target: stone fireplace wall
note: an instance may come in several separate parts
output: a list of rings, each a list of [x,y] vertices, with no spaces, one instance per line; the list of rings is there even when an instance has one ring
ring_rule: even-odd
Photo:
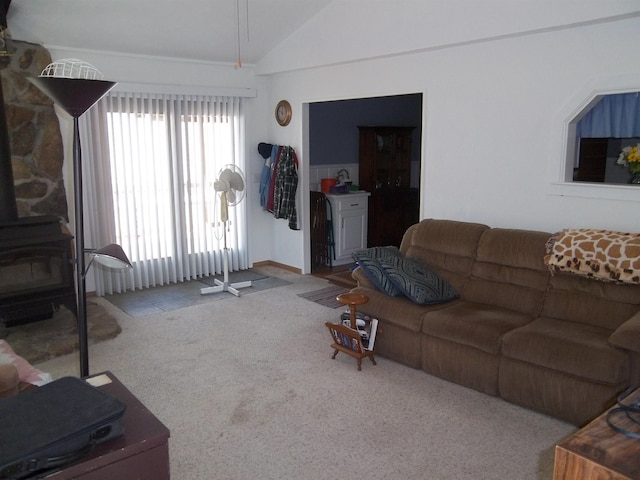
[[[68,209],[63,179],[63,168],[64,154],[59,122],[51,99],[30,83],[26,78],[38,76],[47,65],[51,63],[51,56],[43,46],[21,41],[12,41],[11,46],[13,53],[10,57],[0,57],[0,74],[2,82],[11,152],[18,216],[23,217],[42,215],[54,215],[68,223]]]

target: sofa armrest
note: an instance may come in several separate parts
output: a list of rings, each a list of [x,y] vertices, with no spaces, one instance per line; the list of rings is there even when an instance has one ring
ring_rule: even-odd
[[[357,282],[358,287],[362,287],[377,290],[379,289],[376,286],[365,274],[362,268],[359,266],[353,270],[352,274],[352,278]]]
[[[615,346],[640,353],[640,311],[625,321],[625,322],[613,332],[609,338],[609,342]]]

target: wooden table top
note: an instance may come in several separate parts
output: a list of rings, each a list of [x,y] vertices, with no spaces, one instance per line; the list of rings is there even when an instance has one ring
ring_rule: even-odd
[[[607,424],[607,411],[574,434],[560,443],[558,447],[583,457],[606,468],[632,479],[640,479],[640,439],[631,437],[616,431]],[[640,435],[640,425],[623,413],[623,412],[613,414],[611,421],[618,427]],[[637,403],[636,407],[640,409],[640,387],[632,392],[623,400],[624,404]],[[640,421],[640,413],[632,414],[636,421]]]

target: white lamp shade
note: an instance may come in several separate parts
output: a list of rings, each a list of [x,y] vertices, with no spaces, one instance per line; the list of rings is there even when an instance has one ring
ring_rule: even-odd
[[[132,264],[119,244],[110,244],[95,251],[90,252],[90,256],[93,260],[102,265],[111,268],[117,269],[132,268]]]

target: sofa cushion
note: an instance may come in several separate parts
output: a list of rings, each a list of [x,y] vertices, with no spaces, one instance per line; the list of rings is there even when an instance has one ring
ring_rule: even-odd
[[[420,332],[422,325],[422,315],[427,311],[448,306],[448,304],[444,304],[429,306],[418,305],[410,301],[405,296],[397,297],[390,297],[378,290],[373,290],[369,288],[357,287],[350,292],[363,294],[370,298],[368,302],[357,307],[357,311],[367,314],[380,320],[383,327],[389,324],[393,324],[403,329],[416,333]]]
[[[500,352],[501,341],[504,334],[533,320],[531,316],[517,312],[493,306],[460,300],[455,303],[434,311],[430,311],[423,316],[422,332],[430,336],[473,347],[488,353],[496,355]]]
[[[478,245],[477,258],[472,269],[472,275],[462,294],[462,298],[473,302],[487,304],[535,316],[539,315],[550,275],[543,262],[546,241],[549,234],[544,232],[498,228],[484,231]]]
[[[388,276],[380,262],[390,260],[401,255],[398,248],[394,246],[379,246],[360,250],[353,253],[352,257],[360,266],[365,275],[378,289],[391,296],[398,296],[403,294],[394,284]]]
[[[489,228],[485,225],[458,221],[438,219],[425,219],[409,228],[403,238],[400,250],[403,255],[417,259],[429,266],[437,275],[450,283],[456,291],[461,292],[469,276],[475,258],[479,240],[483,232]]]
[[[629,358],[625,352],[611,346],[608,341],[610,332],[606,329],[584,324],[541,317],[530,323],[508,333],[503,337],[502,352],[504,356],[595,382],[614,385],[628,380],[630,372]]]
[[[638,286],[632,285],[602,282],[566,273],[558,273],[550,278],[550,285],[545,297],[541,316],[555,318],[572,322],[588,324],[613,331],[640,310],[640,291]]]
[[[452,286],[446,281],[442,279],[434,272],[421,262],[415,259],[406,257],[397,256],[380,261],[381,266],[389,279],[398,290],[415,303],[422,305],[436,304],[450,301],[458,297],[458,294]]]

